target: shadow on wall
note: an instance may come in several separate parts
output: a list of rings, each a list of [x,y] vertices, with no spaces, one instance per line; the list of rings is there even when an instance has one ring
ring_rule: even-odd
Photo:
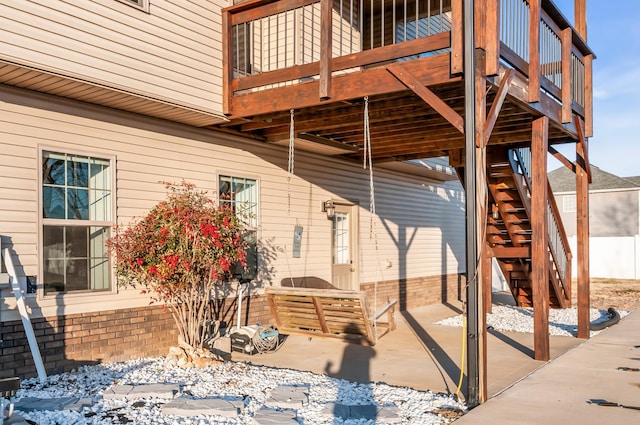
[[[211,320],[217,320],[229,326],[237,324],[239,298],[242,297],[241,326],[258,323],[260,317],[251,317],[251,308],[252,296],[255,296],[259,288],[274,285],[273,279],[276,273],[273,265],[278,256],[279,248],[273,243],[273,239],[257,240],[254,256],[257,260],[253,263],[256,269],[247,271],[242,277],[239,272],[236,274],[239,284],[222,284],[216,287],[215,292],[210,303],[211,315]]]
[[[448,271],[448,262],[449,252],[453,253],[458,264],[464,264],[464,251],[454,248],[459,245],[464,246],[464,241],[460,244],[459,229],[451,216],[442,215],[438,218],[441,235],[441,303],[451,306],[449,298],[449,274],[457,274],[457,300],[463,300],[463,279],[458,270]],[[379,209],[380,219],[388,235],[394,242],[398,255],[398,266],[399,286],[398,291],[399,311],[407,311],[407,280],[408,270],[407,257],[421,226],[410,226],[401,222],[397,222],[397,237],[395,236],[391,225],[384,215],[385,209]],[[458,210],[464,213],[464,204],[462,192],[450,188],[439,194],[437,190],[431,194],[445,199],[444,201],[455,205]],[[429,200],[425,198],[422,210],[427,210]],[[390,211],[385,215],[390,215]]]
[[[0,371],[0,378],[13,377],[28,378],[38,376],[31,348],[28,342],[26,330],[15,305],[10,307],[6,299],[15,297],[12,290],[8,287],[1,290],[0,315],[0,363],[3,367]],[[103,358],[91,359],[72,359],[67,357],[67,345],[70,334],[65,332],[66,319],[61,317],[64,313],[61,296],[56,296],[56,302],[58,306],[58,316],[51,318],[36,317],[30,320],[44,366],[47,373],[59,373],[72,370],[84,365],[100,364]],[[1,248],[9,250],[19,282],[24,275],[24,269],[14,249],[11,237],[1,236]],[[26,295],[25,300],[31,311],[35,312],[37,316],[41,316],[37,300],[34,296]],[[81,336],[76,338],[78,346],[82,346]],[[7,272],[2,260],[2,273]]]

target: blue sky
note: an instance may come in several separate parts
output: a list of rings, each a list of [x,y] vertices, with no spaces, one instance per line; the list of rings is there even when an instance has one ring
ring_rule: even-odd
[[[618,0],[614,2],[602,0],[587,0],[587,40],[589,45],[595,52],[597,59],[593,62],[594,82],[594,135],[589,141],[590,164],[622,177],[640,175],[640,22],[640,0]],[[556,4],[572,24],[574,21],[573,0],[555,0]],[[575,145],[571,144],[569,149],[561,150],[571,160],[575,160]],[[559,164],[554,158],[549,165],[549,170],[558,168]]]

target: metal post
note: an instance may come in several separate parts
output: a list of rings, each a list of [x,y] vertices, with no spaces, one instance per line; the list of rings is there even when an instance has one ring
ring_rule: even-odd
[[[475,70],[474,21],[474,0],[464,0],[463,14],[464,18],[464,48],[465,122],[465,155],[466,249],[467,308],[467,405],[472,408],[479,404],[479,340],[478,303],[477,254],[476,177],[476,148],[475,144],[476,110]]]

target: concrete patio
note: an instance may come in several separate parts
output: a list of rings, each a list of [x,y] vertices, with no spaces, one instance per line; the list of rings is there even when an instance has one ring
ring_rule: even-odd
[[[462,328],[433,324],[441,319],[457,315],[462,311],[460,303],[444,305],[434,305],[395,314],[397,329],[381,338],[375,346],[371,347],[331,339],[311,338],[294,335],[289,336],[279,350],[263,354],[250,355],[232,352],[232,360],[246,361],[254,364],[308,371],[359,382],[384,382],[391,385],[409,387],[414,389],[445,393],[455,393],[459,382],[462,344]],[[533,360],[533,334],[491,331],[488,335],[488,394],[492,398],[547,363]],[[570,337],[550,336],[552,360],[584,342]],[[466,391],[466,381],[462,381],[462,391]],[[497,302],[505,302],[503,298],[498,297]]]

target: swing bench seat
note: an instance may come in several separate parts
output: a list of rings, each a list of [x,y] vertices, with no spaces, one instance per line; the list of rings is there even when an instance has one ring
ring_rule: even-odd
[[[375,345],[378,338],[395,329],[393,314],[397,300],[390,300],[374,312],[370,312],[367,304],[366,293],[362,291],[358,291],[289,287],[266,287],[265,292],[278,331],[282,334],[294,334],[312,337],[341,339],[353,342]],[[386,314],[386,321],[378,320]]]

